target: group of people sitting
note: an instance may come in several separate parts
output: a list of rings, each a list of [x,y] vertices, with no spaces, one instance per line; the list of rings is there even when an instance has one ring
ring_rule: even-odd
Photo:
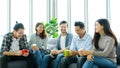
[[[57,39],[57,43],[56,47],[52,50],[47,49],[47,42],[48,38],[46,33],[45,31],[45,27],[43,23],[37,23],[35,27],[35,29],[36,33],[32,34],[30,38],[29,42],[27,42],[27,37],[24,33],[24,25],[21,23],[16,23],[13,29],[13,32],[8,33],[4,36],[1,49],[1,54],[4,56],[2,60],[1,59],[3,65],[2,68],[7,68],[7,63],[11,61],[19,60],[23,60],[27,61],[27,68],[49,68],[48,65],[52,60],[54,60],[53,65],[54,68],[68,68],[68,66],[72,63],[77,63],[78,68],[116,68],[116,48],[118,43],[116,37],[112,31],[108,20],[106,19],[98,19],[95,23],[95,32],[93,38],[86,32],[84,23],[80,21],[76,21],[74,24],[75,28],[74,28],[77,35],[73,36],[72,34],[67,32],[68,24],[66,21],[61,21],[59,25],[60,31],[61,32],[59,37]],[[65,50],[69,50],[69,56],[67,57],[64,56],[64,52]],[[23,54],[22,51],[24,49],[28,49],[30,51],[28,52]],[[37,46],[32,46],[35,45]]]

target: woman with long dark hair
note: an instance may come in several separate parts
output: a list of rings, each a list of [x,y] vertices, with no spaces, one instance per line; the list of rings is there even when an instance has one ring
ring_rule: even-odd
[[[47,36],[45,30],[44,24],[42,23],[37,23],[35,28],[36,32],[37,33],[32,34],[32,35],[29,42],[29,47],[30,47],[32,51],[35,56],[35,58],[37,62],[40,67],[41,68],[42,64],[42,60],[45,54],[49,53],[49,50],[46,49],[47,45]]]
[[[95,24],[95,31],[93,40],[93,44],[94,46],[93,51],[89,51],[83,50],[78,52],[81,54],[82,53],[83,55],[87,55],[87,60],[84,64],[82,68],[116,68],[116,47],[118,43],[117,40],[116,36],[115,36],[110,27],[110,25],[107,19],[98,19]]]

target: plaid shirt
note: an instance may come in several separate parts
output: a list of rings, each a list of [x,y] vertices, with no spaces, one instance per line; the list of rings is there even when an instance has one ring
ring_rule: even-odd
[[[13,39],[12,41],[13,38],[12,37],[12,33],[10,33],[12,32],[8,33],[4,36],[1,49],[1,53],[3,53],[5,51],[9,51],[12,44]],[[27,44],[28,44],[27,42],[27,38],[25,34],[20,38],[19,43],[19,48],[20,50],[25,49],[27,49]]]

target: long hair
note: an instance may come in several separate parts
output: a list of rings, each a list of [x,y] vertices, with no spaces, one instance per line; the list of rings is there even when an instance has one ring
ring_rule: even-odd
[[[43,39],[47,37],[46,31],[45,33],[45,28],[43,23],[37,23],[35,29],[37,33],[37,29],[36,29],[39,25],[43,25],[43,32],[39,34],[39,36],[42,40]]]
[[[114,38],[115,42],[115,44],[113,45],[117,46],[118,44],[117,39],[115,35],[111,29],[110,26],[109,21],[106,19],[99,19],[95,22],[97,22],[105,28],[103,29],[106,35],[107,35]],[[95,32],[94,35],[93,41],[92,41],[96,49],[99,49],[98,42],[100,38],[100,34]]]

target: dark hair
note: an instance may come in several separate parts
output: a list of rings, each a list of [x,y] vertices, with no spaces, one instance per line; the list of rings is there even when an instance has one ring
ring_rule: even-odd
[[[39,34],[39,37],[43,39],[47,37],[47,35],[45,31],[45,28],[43,23],[38,22],[36,25],[35,29],[37,32],[37,29],[36,29],[39,25],[43,25],[43,32]]]
[[[78,26],[82,29],[84,29],[85,28],[84,23],[80,21],[76,21],[74,25],[74,26]]]
[[[16,22],[16,23],[13,29],[16,31],[18,31],[20,29],[24,29],[24,25],[21,23]]]
[[[115,36],[110,27],[109,21],[106,19],[99,19],[95,22],[97,22],[104,27],[104,31],[106,35],[113,37],[115,41],[115,46],[119,45],[118,44],[116,36]],[[98,42],[100,38],[100,34],[95,32],[94,35],[93,42],[96,49],[99,49]]]
[[[68,23],[67,22],[63,20],[63,21],[60,22],[60,26],[62,24],[67,24],[68,27]]]

